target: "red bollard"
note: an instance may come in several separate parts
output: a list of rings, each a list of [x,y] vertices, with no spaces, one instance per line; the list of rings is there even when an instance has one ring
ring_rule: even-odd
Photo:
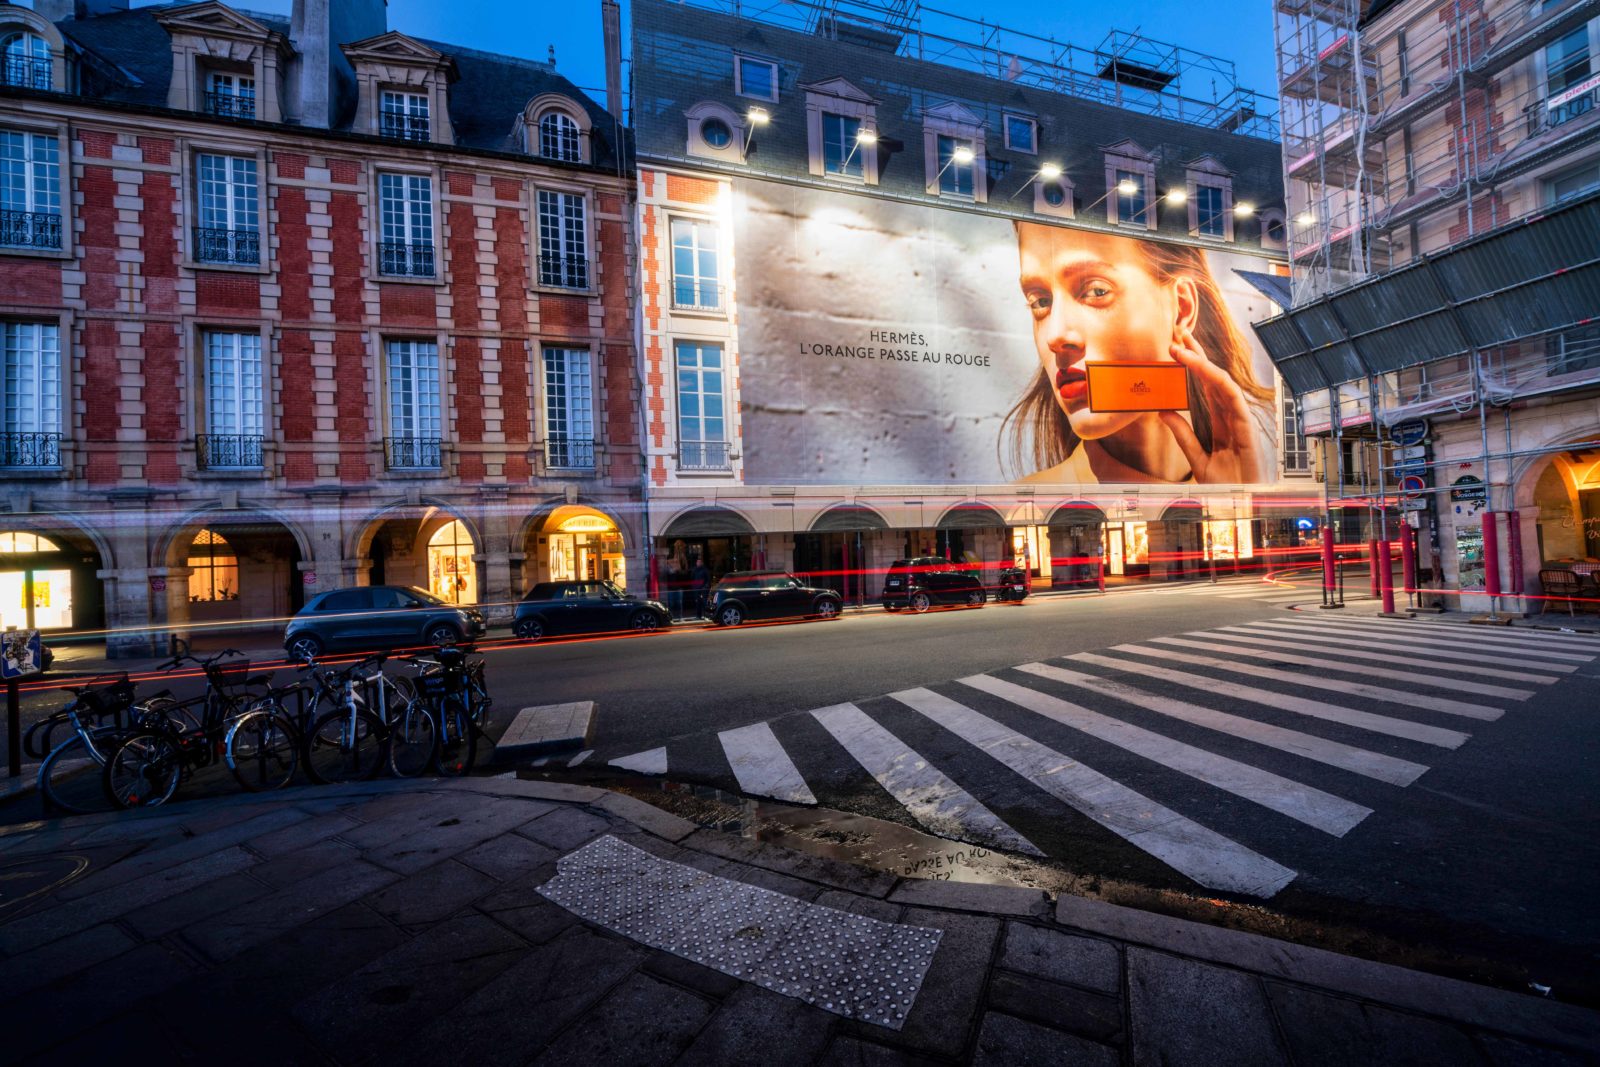
[[[1499,597],[1502,591],[1500,577],[1498,535],[1498,527],[1495,513],[1487,510],[1482,516],[1484,564],[1485,568],[1486,591],[1490,597]]]
[[[1506,513],[1507,519],[1508,563],[1510,570],[1510,591],[1512,595],[1521,596],[1524,592],[1524,575],[1522,542],[1519,511],[1511,510]]]
[[[1417,593],[1417,565],[1415,532],[1408,523],[1402,523],[1401,528],[1402,537],[1401,544],[1404,591],[1409,595]]]
[[[1369,554],[1370,584],[1370,593],[1375,599],[1381,594],[1381,584],[1379,570],[1380,565],[1379,558],[1379,542],[1371,539],[1368,544]]]
[[[1329,527],[1325,527],[1322,531],[1322,539],[1321,552],[1323,572],[1323,589],[1331,596],[1336,587],[1336,565],[1334,547],[1334,531]]]
[[[1382,610],[1384,614],[1394,614],[1396,609],[1393,582],[1392,567],[1390,563],[1391,542],[1387,541],[1379,542],[1382,563],[1381,581]]]

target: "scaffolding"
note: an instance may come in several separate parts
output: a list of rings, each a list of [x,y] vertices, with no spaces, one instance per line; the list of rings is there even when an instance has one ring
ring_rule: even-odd
[[[1277,100],[1239,85],[1233,62],[1133,33],[1112,30],[1093,49],[929,7],[913,0],[683,0],[691,5],[847,43],[877,48],[900,55],[1194,125],[1270,140],[1277,138]]]

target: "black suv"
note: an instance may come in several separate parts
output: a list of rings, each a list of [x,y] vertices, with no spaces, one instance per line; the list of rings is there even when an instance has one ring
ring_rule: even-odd
[[[449,604],[430,593],[413,587],[370,586],[335,590],[314,596],[291,619],[286,630],[285,647],[293,659],[313,659],[328,651],[378,649],[446,645],[475,639],[487,632],[483,614],[474,608]]]
[[[630,596],[608,581],[561,581],[539,583],[532,588],[515,609],[512,632],[519,638],[536,641],[545,636],[630,631],[647,633],[672,625],[671,615],[663,604]]]
[[[704,615],[717,625],[736,626],[747,620],[815,617],[825,619],[837,618],[842,608],[842,598],[835,590],[807,586],[791,574],[781,571],[730,572],[717,582],[707,598]]]
[[[986,602],[987,593],[979,578],[942,557],[922,557],[894,561],[886,577],[882,599],[885,610],[892,612],[905,608],[915,612],[924,612],[936,605],[963,604],[970,607],[980,607]]]

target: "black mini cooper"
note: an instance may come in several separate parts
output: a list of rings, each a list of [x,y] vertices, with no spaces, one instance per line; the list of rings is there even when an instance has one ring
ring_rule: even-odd
[[[604,581],[562,581],[539,583],[530,590],[514,610],[513,633],[524,640],[538,640],[545,637],[586,634],[647,633],[671,626],[672,619],[668,609],[659,602],[639,599]]]
[[[924,612],[937,605],[962,605],[980,608],[987,600],[987,591],[978,577],[940,556],[895,560],[885,578],[882,604],[887,611],[893,612],[904,609],[914,612]]]
[[[811,618],[832,619],[839,616],[843,600],[835,590],[807,586],[793,575],[783,571],[749,571],[729,573],[719,580],[707,598],[704,613],[713,623],[723,626],[736,626],[748,620],[766,620]]]

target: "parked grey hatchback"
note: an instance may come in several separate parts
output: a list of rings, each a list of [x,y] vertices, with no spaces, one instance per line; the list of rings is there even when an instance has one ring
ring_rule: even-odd
[[[291,618],[286,630],[285,647],[292,659],[313,659],[328,652],[387,649],[454,644],[475,639],[487,632],[483,614],[474,608],[449,604],[428,592],[413,587],[369,586],[329,591],[315,596]]]

